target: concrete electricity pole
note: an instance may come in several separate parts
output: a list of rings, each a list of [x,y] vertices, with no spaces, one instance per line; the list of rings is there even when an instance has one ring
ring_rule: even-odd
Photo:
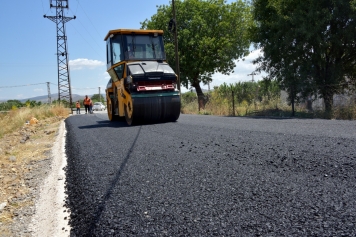
[[[99,87],[99,101],[102,102],[101,99],[101,87]]]
[[[76,16],[72,17],[68,17],[64,16],[64,9],[69,9],[68,0],[50,0],[50,8],[56,8],[56,16],[48,16],[44,15],[44,18],[47,18],[55,23],[56,23],[57,35],[57,52],[58,74],[58,98],[59,102],[62,100],[68,101],[72,108],[72,98],[70,80],[68,65],[67,41],[67,37],[65,31],[65,23],[71,20],[76,18]]]
[[[48,96],[48,102],[49,106],[51,103],[51,99],[50,86],[50,82],[47,82]]]

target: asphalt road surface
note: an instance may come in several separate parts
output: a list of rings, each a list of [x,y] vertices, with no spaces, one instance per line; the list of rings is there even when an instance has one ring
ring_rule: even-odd
[[[129,127],[123,122],[109,122],[105,113],[74,115],[66,120],[67,135],[66,142],[67,163],[66,172],[67,206],[70,210],[71,236],[356,236],[356,121],[277,119],[267,119],[186,115],[182,115],[177,122],[136,126]]]

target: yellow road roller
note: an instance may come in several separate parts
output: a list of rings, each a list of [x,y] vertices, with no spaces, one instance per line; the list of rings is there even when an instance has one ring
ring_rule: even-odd
[[[106,88],[107,109],[109,121],[111,121],[125,118],[128,125],[140,123],[149,123],[175,121],[179,118],[181,105],[179,92],[177,88],[177,76],[173,70],[166,61],[163,40],[163,30],[145,30],[117,29],[109,31],[105,38],[106,44],[107,71],[111,77]]]

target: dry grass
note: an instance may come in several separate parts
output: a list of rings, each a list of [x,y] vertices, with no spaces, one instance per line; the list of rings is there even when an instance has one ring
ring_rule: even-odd
[[[198,110],[198,106],[197,102],[193,101],[193,102],[182,104],[181,111],[181,113],[186,114],[196,114]]]
[[[13,110],[6,114],[0,114],[0,193],[0,203],[7,203],[6,207],[0,214],[0,232],[6,233],[6,228],[7,224],[11,223],[17,209],[33,205],[33,202],[28,200],[18,201],[30,191],[29,187],[27,187],[25,179],[26,174],[33,171],[37,166],[37,162],[47,159],[55,138],[55,135],[61,120],[68,117],[70,110],[61,106],[41,106],[33,108],[24,108]],[[38,120],[38,124],[26,124],[33,116]],[[26,142],[19,142],[25,137],[29,137]]]
[[[352,103],[352,104],[341,106],[337,106],[333,111],[333,115],[332,115],[334,119],[349,120],[355,120],[356,118],[356,103]]]
[[[292,107],[278,98],[273,100],[262,100],[262,102],[248,103],[244,100],[241,104],[235,103],[235,116],[263,116],[284,117],[288,117],[292,116]],[[206,115],[229,116],[233,116],[232,102],[223,98],[214,97],[214,93],[204,108],[199,111],[197,100],[191,100],[188,102],[182,100],[182,105],[181,112],[184,114],[199,114]],[[332,114],[332,119],[349,120],[356,120],[356,103],[354,100],[350,100],[341,105],[335,105]],[[311,112],[307,110],[305,104],[295,104],[295,117],[300,118],[326,118],[324,110],[321,108],[315,108],[315,110]]]
[[[4,113],[0,114],[0,139],[6,134],[10,133],[19,129],[28,121],[33,117],[39,120],[41,120],[52,117],[67,117],[69,114],[69,109],[59,105],[54,105],[52,106],[46,105],[36,107],[32,108],[23,108],[11,110],[9,113]]]
[[[204,109],[199,110],[197,101],[192,101],[188,103],[182,102],[182,107],[181,112],[184,114],[199,114],[208,115],[227,116],[231,116],[235,114],[235,116],[247,116],[257,114],[264,115],[264,114],[268,115],[269,111],[277,111],[284,110],[289,111],[290,107],[285,103],[281,103],[280,99],[260,102],[253,103],[249,103],[245,101],[239,104],[237,103],[234,104],[234,113],[233,112],[233,107],[231,101],[224,99],[217,98],[213,96],[206,105]]]

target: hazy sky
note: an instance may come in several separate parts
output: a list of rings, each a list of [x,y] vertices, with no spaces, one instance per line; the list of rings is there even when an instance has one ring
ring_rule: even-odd
[[[56,16],[55,8],[50,9],[50,0],[0,0],[0,100],[9,99],[23,99],[36,96],[47,95],[47,82],[51,83],[51,93],[58,93],[57,56],[56,24],[42,15]],[[106,71],[105,60],[105,45],[104,38],[110,29],[126,28],[139,29],[141,22],[155,14],[157,5],[169,4],[169,0],[132,0],[128,1],[120,0],[69,0],[69,9],[65,15],[71,17],[76,15],[76,19],[66,23],[66,29],[70,67],[70,74],[72,93],[81,95],[98,93],[98,86],[104,92],[109,77]],[[213,82],[211,86],[234,82],[251,80],[251,76],[246,76],[256,68],[250,61],[258,55],[259,51],[255,51],[243,62],[239,62],[233,73],[229,76],[217,74],[213,76]],[[259,80],[262,76],[255,76],[255,80]],[[208,87],[202,85],[203,89]]]

